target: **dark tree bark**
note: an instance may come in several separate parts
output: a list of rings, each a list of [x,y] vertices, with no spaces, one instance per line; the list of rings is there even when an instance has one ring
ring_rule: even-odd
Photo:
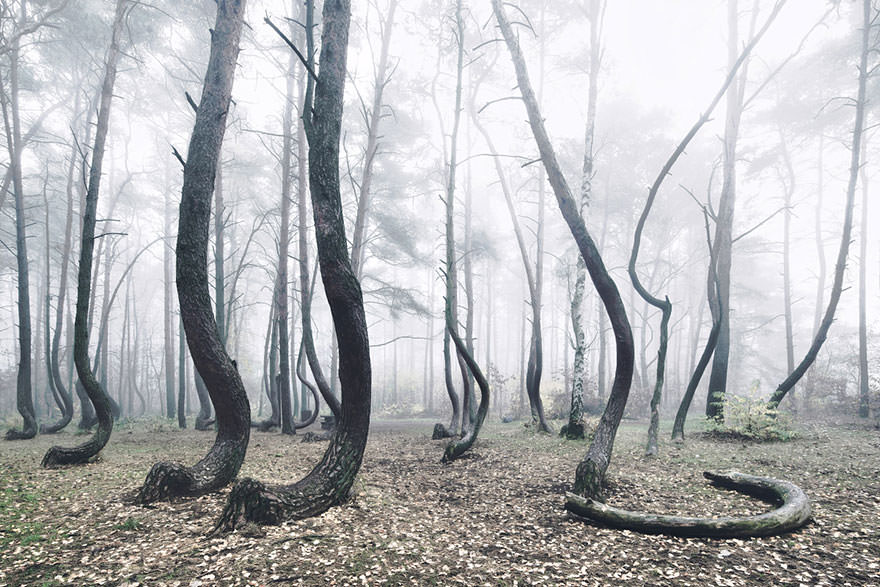
[[[361,463],[369,429],[371,397],[371,368],[369,343],[361,289],[350,264],[342,212],[339,181],[339,148],[351,8],[349,0],[331,0],[324,3],[320,69],[314,100],[306,100],[305,121],[310,143],[309,174],[321,276],[339,340],[342,417],[322,461],[304,478],[292,485],[271,488],[249,478],[241,482],[232,491],[216,528],[231,529],[246,520],[262,523],[278,523],[287,519],[298,519],[318,515],[347,498]]]
[[[305,368],[304,346],[301,341],[299,348],[296,364],[296,375],[301,384],[311,393],[315,407],[310,412],[309,416],[300,422],[295,423],[296,430],[308,427],[316,421],[319,414],[319,392],[316,386],[312,385],[307,379]]]
[[[569,493],[566,497],[566,509],[574,514],[615,528],[626,529],[649,534],[662,534],[686,537],[721,538],[744,538],[776,535],[791,532],[803,526],[809,521],[811,510],[809,499],[800,487],[787,481],[730,471],[726,472],[705,472],[704,476],[715,485],[755,496],[763,500],[780,504],[777,508],[764,514],[740,517],[706,518],[684,517],[627,511]]]
[[[211,306],[207,265],[207,255],[212,196],[230,102],[246,0],[219,0],[217,4],[217,20],[211,36],[211,50],[201,98],[185,164],[176,253],[176,277],[180,308],[189,348],[197,371],[201,374],[217,414],[217,432],[215,442],[208,454],[192,468],[162,461],[153,466],[137,496],[139,503],[148,503],[183,495],[201,495],[224,487],[235,478],[244,459],[250,432],[250,408],[246,392],[234,363],[227,354]]]
[[[450,442],[445,448],[442,462],[448,463],[462,456],[475,442],[486,417],[490,403],[490,390],[488,382],[469,350],[454,330],[450,328],[450,334],[456,346],[457,351],[463,356],[481,391],[481,399],[473,422],[467,433],[459,440]]]
[[[562,172],[545,127],[539,107],[530,83],[521,49],[504,12],[501,0],[492,0],[493,10],[514,63],[519,88],[528,114],[529,122],[545,168],[562,214],[577,244],[593,283],[606,308],[615,334],[617,357],[615,377],[608,403],[595,432],[594,438],[583,461],[577,467],[574,489],[576,493],[588,496],[596,496],[600,494],[613,449],[614,438],[626,405],[632,380],[634,353],[632,333],[618,289],[608,273],[597,247],[578,212],[578,208]]]
[[[855,105],[855,117],[851,148],[851,158],[846,198],[844,223],[829,301],[824,316],[805,356],[797,366],[777,388],[768,402],[767,409],[774,410],[802,377],[813,363],[826,338],[832,323],[843,288],[843,282],[851,237],[855,199],[860,167],[866,103],[867,97],[868,62],[870,30],[873,24],[871,0],[863,0],[863,24],[859,70],[858,89]]]
[[[80,260],[78,270],[77,304],[74,325],[74,359],[78,376],[95,410],[98,422],[96,432],[89,441],[78,446],[70,448],[54,446],[44,455],[42,462],[43,467],[87,463],[96,456],[109,440],[113,427],[112,401],[96,378],[89,361],[89,339],[88,316],[91,293],[92,258],[94,249],[96,216],[105,147],[109,126],[110,112],[120,50],[120,41],[125,19],[131,5],[127,0],[117,0],[110,45],[107,56],[91,162],[85,208],[83,212]]]
[[[274,296],[277,296],[278,278],[276,274],[272,306],[270,312],[264,346],[263,367],[263,384],[270,407],[270,416],[255,425],[258,429],[265,432],[280,425],[280,409],[274,376],[274,372],[277,355],[277,346],[275,342],[277,338],[277,321],[276,316],[277,306],[274,302]]]
[[[37,424],[33,398],[30,300],[25,209],[21,163],[22,157],[22,144],[19,102],[19,70],[20,36],[16,34],[11,43],[9,54],[9,96],[4,88],[0,91],[13,185],[15,205],[16,252],[17,270],[19,360],[16,389],[16,406],[23,420],[22,430],[9,429],[4,437],[8,440],[29,439],[37,435]],[[24,25],[27,19],[26,2],[22,1],[21,5],[20,26]]]

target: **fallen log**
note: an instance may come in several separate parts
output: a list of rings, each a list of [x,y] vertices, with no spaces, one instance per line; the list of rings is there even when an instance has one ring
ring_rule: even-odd
[[[643,533],[671,535],[685,537],[732,538],[760,537],[787,533],[802,527],[810,519],[811,509],[809,499],[801,488],[788,481],[745,474],[734,471],[707,472],[703,475],[717,486],[735,490],[778,505],[774,510],[755,516],[709,518],[684,517],[623,510],[571,493],[566,493],[566,509],[574,515],[615,528],[632,530]]]

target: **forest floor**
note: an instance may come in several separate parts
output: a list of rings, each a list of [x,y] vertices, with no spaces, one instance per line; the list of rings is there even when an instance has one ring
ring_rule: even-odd
[[[0,585],[347,585],[352,584],[475,585],[880,585],[880,430],[854,424],[831,427],[800,425],[800,437],[790,442],[757,444],[712,440],[692,433],[684,446],[662,441],[659,458],[643,458],[644,423],[623,424],[610,470],[609,502],[626,508],[695,515],[729,515],[762,512],[771,506],[736,493],[714,489],[701,478],[703,469],[733,469],[788,479],[800,485],[812,499],[813,515],[810,525],[790,535],[752,540],[717,540],[669,538],[596,527],[566,514],[562,496],[587,445],[532,433],[520,424],[489,424],[469,456],[447,466],[440,463],[443,441],[430,441],[432,422],[375,422],[363,466],[350,502],[317,518],[207,538],[229,492],[145,508],[124,503],[155,461],[171,459],[192,464],[209,449],[214,434],[176,430],[168,423],[151,421],[118,426],[99,463],[48,471],[38,466],[43,452],[54,443],[71,445],[84,439],[68,433],[21,442],[0,441]],[[327,443],[302,444],[299,438],[254,431],[242,475],[280,484],[300,478],[317,462]]]

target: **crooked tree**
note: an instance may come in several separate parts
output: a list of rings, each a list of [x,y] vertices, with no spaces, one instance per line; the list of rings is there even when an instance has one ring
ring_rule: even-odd
[[[97,208],[106,140],[109,129],[110,113],[119,57],[121,53],[120,42],[126,16],[133,5],[127,0],[117,0],[109,49],[106,57],[104,78],[102,84],[85,205],[83,212],[76,307],[74,323],[74,360],[79,380],[95,410],[97,418],[97,429],[90,440],[76,447],[69,448],[54,446],[47,451],[41,463],[46,467],[73,464],[84,464],[96,456],[109,440],[113,427],[113,407],[110,398],[97,379],[89,361],[89,308],[91,300],[91,282]]]
[[[341,418],[322,460],[306,477],[291,485],[270,487],[252,479],[245,479],[236,485],[217,524],[217,529],[232,529],[246,520],[268,524],[318,515],[347,498],[361,464],[369,430],[371,398],[371,367],[369,341],[361,289],[350,262],[342,210],[339,174],[339,151],[351,10],[350,0],[329,0],[324,3],[319,74],[310,68],[309,76],[315,75],[314,100],[310,92],[302,115],[309,141],[309,177],[319,261],[322,279],[339,342],[341,401]]]
[[[245,389],[234,363],[227,354],[211,305],[207,264],[207,255],[212,197],[230,102],[246,0],[218,0],[215,26],[211,32],[211,49],[201,97],[185,163],[176,252],[176,276],[179,304],[187,341],[196,369],[201,375],[215,409],[217,420],[216,440],[207,455],[191,468],[175,463],[161,462],[154,464],[137,496],[139,503],[148,503],[183,495],[201,495],[224,487],[235,478],[244,459],[250,432],[250,407]]]

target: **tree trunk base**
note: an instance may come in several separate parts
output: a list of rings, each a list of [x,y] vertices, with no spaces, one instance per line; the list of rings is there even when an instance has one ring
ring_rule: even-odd
[[[135,497],[135,503],[145,505],[160,501],[164,501],[176,497],[190,496],[197,495],[197,482],[190,468],[177,463],[165,462],[160,462],[153,465],[144,483]]]
[[[90,443],[72,448],[68,448],[57,446],[51,447],[45,454],[41,462],[41,466],[45,468],[55,468],[70,465],[86,464],[98,461],[100,449],[95,450]]]
[[[447,428],[444,424],[440,423],[436,423],[432,435],[432,440],[438,440],[448,438],[453,438],[456,436],[454,432]]]
[[[803,490],[788,481],[730,471],[726,472],[705,472],[704,476],[715,485],[745,493],[766,501],[777,503],[779,507],[769,512],[755,516],[708,518],[684,517],[628,511],[608,506],[603,503],[570,493],[566,494],[566,509],[574,515],[612,527],[645,533],[670,535],[686,537],[735,538],[759,537],[786,533],[798,529],[808,522],[811,512],[810,502]]]
[[[580,462],[576,470],[575,482],[573,490],[576,494],[593,499],[601,499],[603,495],[604,477],[604,473],[595,462],[588,458]]]
[[[199,431],[203,431],[212,430],[215,422],[214,418],[204,418],[200,416],[196,418],[194,425],[194,429]]]
[[[12,429],[8,430],[5,435],[5,439],[10,441],[15,440],[25,440],[34,438],[37,433],[36,427],[32,429],[21,429],[23,430]]]
[[[582,423],[568,424],[563,425],[560,431],[560,436],[568,440],[584,440],[586,437],[584,425]]]

